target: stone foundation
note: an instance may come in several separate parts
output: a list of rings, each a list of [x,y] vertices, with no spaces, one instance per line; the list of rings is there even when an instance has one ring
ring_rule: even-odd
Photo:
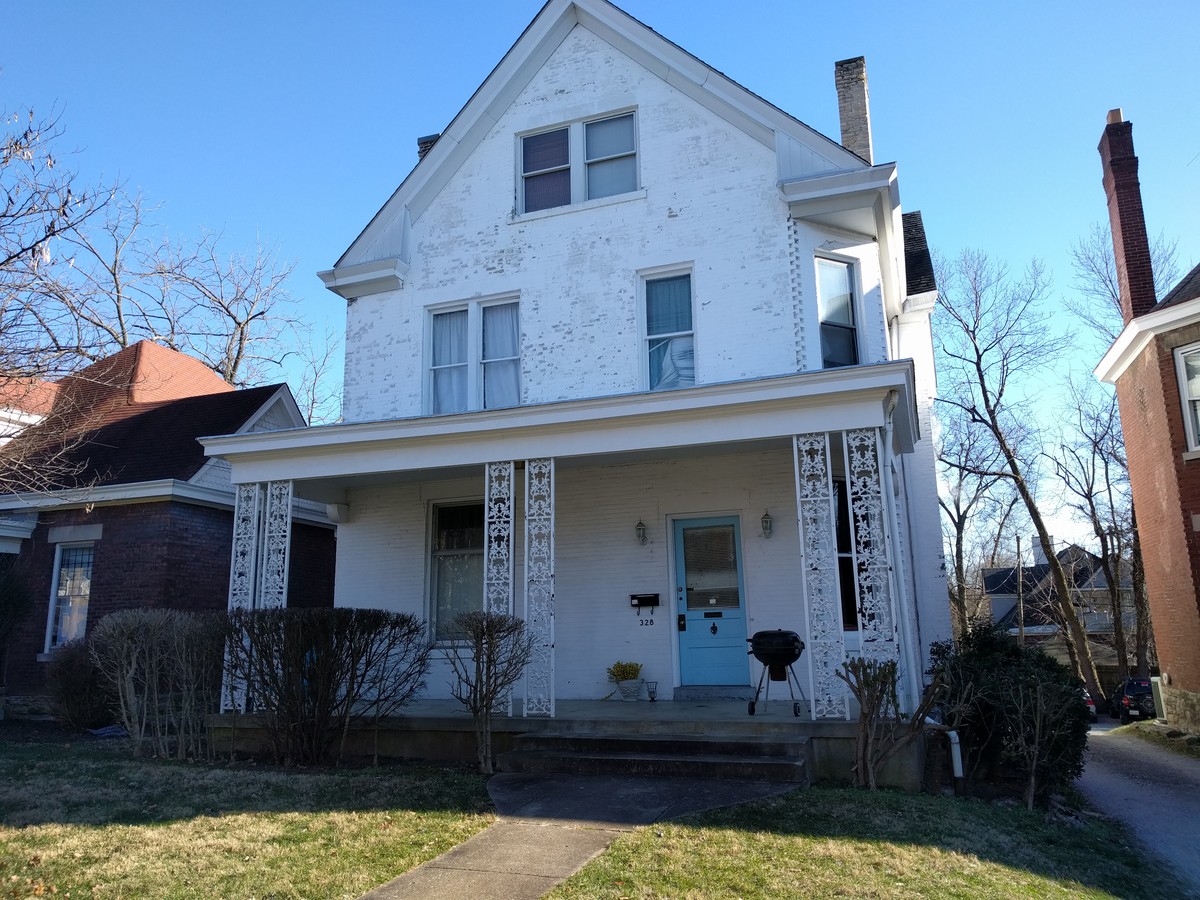
[[[1179,729],[1200,735],[1200,692],[1183,690],[1166,684],[1161,684],[1161,693],[1165,718],[1169,724]]]

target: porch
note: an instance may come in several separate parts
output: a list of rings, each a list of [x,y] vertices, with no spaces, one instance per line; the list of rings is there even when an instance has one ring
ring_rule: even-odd
[[[524,746],[543,748],[558,745],[567,756],[567,764],[594,768],[596,756],[607,756],[608,771],[645,775],[687,774],[762,780],[851,782],[857,722],[839,720],[812,720],[805,704],[800,717],[794,717],[792,700],[758,701],[754,717],[748,714],[746,700],[715,699],[666,701],[558,700],[555,718],[525,717],[518,714],[493,718],[493,744],[500,771],[529,770],[506,758]],[[473,763],[476,757],[474,721],[457,700],[419,699],[406,706],[403,715],[383,720],[377,737],[380,757],[451,763]],[[243,753],[263,749],[263,735],[255,728],[253,716],[227,714],[213,717],[210,723],[216,752],[229,752],[231,739]],[[916,791],[920,789],[925,748],[919,740],[890,761],[883,774],[883,784]],[[353,724],[347,743],[347,755],[366,759],[374,752],[376,736],[370,721]],[[779,777],[779,765],[768,765],[756,771],[745,760],[763,758],[799,761],[804,778]],[[682,761],[686,768],[657,765],[650,758]]]

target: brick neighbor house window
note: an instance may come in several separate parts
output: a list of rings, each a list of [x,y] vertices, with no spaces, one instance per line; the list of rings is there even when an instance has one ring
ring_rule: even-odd
[[[529,213],[637,191],[636,140],[634,113],[578,122],[525,136],[520,139],[520,172],[519,197],[521,213]]]
[[[1175,349],[1177,376],[1183,408],[1187,447],[1190,452],[1200,450],[1200,344],[1193,344]]]
[[[83,638],[86,630],[87,611],[92,578],[94,547],[90,544],[60,544],[56,545],[45,649],[46,653],[70,641]]]

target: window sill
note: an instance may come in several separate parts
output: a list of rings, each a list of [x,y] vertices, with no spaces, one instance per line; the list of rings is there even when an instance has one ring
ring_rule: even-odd
[[[608,206],[631,201],[645,199],[648,191],[644,188],[637,191],[586,201],[580,203],[554,207],[529,213],[515,214],[508,219],[508,224],[518,224],[559,215]]]
[[[1182,454],[1182,458],[1185,462],[1200,459],[1200,449],[1185,452]]]

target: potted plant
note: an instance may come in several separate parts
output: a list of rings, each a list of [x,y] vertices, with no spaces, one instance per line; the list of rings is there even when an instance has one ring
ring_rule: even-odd
[[[617,661],[608,668],[607,673],[610,679],[616,682],[623,701],[637,701],[640,695],[642,683],[640,675],[642,668],[642,664],[635,662],[627,662]]]

